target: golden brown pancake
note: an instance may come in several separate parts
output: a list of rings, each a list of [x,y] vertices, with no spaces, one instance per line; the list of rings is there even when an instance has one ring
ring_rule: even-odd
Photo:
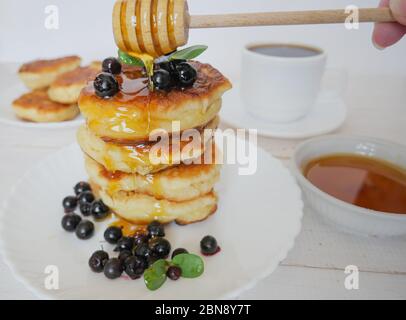
[[[70,56],[61,58],[46,60],[36,60],[22,65],[18,72],[21,79],[28,88],[33,89],[40,89],[48,87],[60,74],[70,71],[78,67],[81,62],[81,58],[77,56]]]
[[[48,90],[48,94],[50,99],[56,102],[65,103],[77,103],[81,90],[86,86],[87,82],[94,79],[101,69],[101,63],[94,62],[90,66],[84,67],[79,67],[74,70],[64,73],[57,77]]]
[[[63,104],[54,102],[49,99],[46,90],[35,90],[35,91],[22,95],[21,97],[13,101],[12,106],[17,116],[24,120],[36,122],[59,122],[73,119],[79,114],[79,110],[76,104]]]
[[[219,180],[221,165],[215,163],[215,156],[213,152],[211,159],[212,163],[204,164],[204,154],[200,160],[200,164],[181,164],[178,166],[170,168],[154,174],[144,175],[127,173],[118,171],[113,173],[108,171],[101,165],[97,162],[89,157],[85,155],[85,168],[91,180],[97,184],[111,196],[122,191],[140,193],[152,196],[158,199],[166,199],[172,201],[184,201],[194,199],[210,192],[213,188],[215,183]]]
[[[79,128],[77,136],[78,142],[84,153],[99,163],[109,171],[112,172],[121,171],[129,173],[136,173],[144,175],[155,173],[185,161],[200,157],[211,140],[211,136],[204,133],[203,129],[197,133],[201,140],[194,140],[192,145],[189,140],[180,141],[180,147],[178,152],[173,152],[172,147],[167,150],[163,150],[162,157],[168,161],[165,163],[154,163],[150,160],[155,158],[150,154],[157,142],[136,142],[133,144],[121,144],[106,142],[91,131],[86,125]],[[217,117],[201,128],[208,129],[216,129],[219,121],[218,117]],[[169,142],[174,141],[170,138]]]
[[[87,120],[88,127],[99,137],[117,140],[146,141],[152,130],[161,129],[172,132],[172,121],[180,121],[180,131],[201,126],[214,118],[221,108],[221,98],[224,92],[231,88],[231,84],[220,72],[209,65],[196,62],[190,62],[198,71],[197,80],[191,88],[183,89],[173,89],[168,92],[157,90],[151,92],[147,86],[147,80],[143,75],[140,68],[125,68],[123,73],[117,76],[121,89],[113,98],[101,98],[96,96],[92,80],[82,91],[78,103],[82,113]]]
[[[163,199],[159,200],[149,195],[131,192],[122,192],[116,193],[112,196],[91,180],[91,186],[94,193],[107,205],[111,208],[114,213],[122,218],[135,224],[147,224],[155,220],[164,223],[168,223],[174,221],[179,224],[185,225],[205,220],[217,210],[217,196],[213,191],[192,200],[179,202]]]

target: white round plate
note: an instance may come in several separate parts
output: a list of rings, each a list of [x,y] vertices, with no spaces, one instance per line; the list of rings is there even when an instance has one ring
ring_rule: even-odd
[[[221,117],[224,122],[236,128],[257,129],[259,135],[276,138],[289,139],[303,139],[331,132],[339,128],[345,121],[347,110],[345,103],[339,97],[328,94],[321,93],[317,101],[308,115],[303,118],[293,122],[285,123],[274,123],[261,119],[255,117],[246,112],[240,95],[239,84],[234,82],[234,88],[224,96]]]
[[[58,129],[79,127],[84,121],[81,115],[72,120],[68,121],[52,123],[37,123],[24,121],[16,117],[11,106],[13,101],[23,94],[29,92],[31,89],[26,88],[17,75],[18,65],[13,63],[2,63],[0,66],[0,86],[1,90],[0,109],[0,123],[13,126],[29,128],[46,129]]]
[[[133,281],[125,279],[109,280],[102,275],[91,272],[87,264],[90,255],[102,245],[106,251],[112,252],[113,247],[103,241],[103,232],[109,222],[97,223],[95,236],[87,241],[77,239],[75,235],[62,230],[60,224],[63,213],[61,202],[64,196],[74,193],[72,187],[76,182],[86,178],[81,151],[78,146],[73,145],[63,149],[42,161],[27,173],[13,189],[4,205],[0,219],[0,243],[5,260],[17,278],[42,298],[67,299],[209,299],[232,298],[251,288],[259,281],[270,274],[285,257],[294,244],[294,240],[300,230],[303,204],[299,187],[290,173],[281,162],[273,158],[262,149],[258,149],[258,169],[254,176],[238,176],[238,165],[224,165],[221,181],[217,189],[220,199],[217,213],[205,221],[187,226],[170,225],[166,227],[167,236],[173,247],[186,247],[190,252],[199,253],[199,239],[208,234],[215,235],[221,247],[221,253],[211,257],[204,257],[205,271],[201,277],[194,279],[169,280],[157,291],[149,291],[141,279]],[[59,273],[59,290],[49,290],[45,289],[46,266],[57,266]]]

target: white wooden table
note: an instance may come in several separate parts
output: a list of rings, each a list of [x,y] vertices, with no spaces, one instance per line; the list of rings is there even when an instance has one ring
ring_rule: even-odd
[[[251,290],[243,294],[240,299],[302,299],[321,298],[332,299],[336,298],[349,299],[391,298],[398,299],[406,299],[406,237],[387,239],[368,238],[342,233],[321,221],[321,219],[306,207],[303,222],[302,230],[296,241],[295,247],[274,273]],[[346,97],[349,109],[349,115],[345,125],[337,132],[360,134],[384,138],[400,143],[406,143],[406,78],[386,76],[369,76],[351,76]],[[7,196],[9,189],[29,167],[56,150],[75,141],[75,133],[71,130],[64,132],[41,132],[34,130],[24,130],[7,126],[0,126],[0,200]],[[10,271],[0,257],[0,299],[25,299],[36,298],[23,285],[15,280]],[[288,162],[297,141],[278,140],[259,137],[259,144],[284,162]],[[346,290],[344,286],[344,268],[348,265],[357,265],[360,271],[359,290]]]

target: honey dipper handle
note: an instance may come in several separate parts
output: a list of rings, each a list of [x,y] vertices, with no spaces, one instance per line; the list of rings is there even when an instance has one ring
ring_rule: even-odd
[[[213,15],[195,15],[190,17],[190,28],[210,28],[233,27],[259,26],[282,25],[320,24],[344,23],[350,14],[344,10],[340,9],[338,10],[325,10],[303,11],[274,12],[264,13],[252,13]],[[359,22],[391,22],[395,21],[390,8],[364,8],[359,10]]]

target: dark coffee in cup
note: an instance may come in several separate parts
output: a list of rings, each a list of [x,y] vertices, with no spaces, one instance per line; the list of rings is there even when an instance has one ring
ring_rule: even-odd
[[[323,52],[315,48],[296,45],[279,44],[271,44],[267,45],[260,45],[247,48],[251,51],[261,54],[269,56],[289,58],[295,58],[310,57],[319,55]]]
[[[241,97],[247,112],[259,119],[283,123],[295,121],[307,115],[315,103],[320,90],[320,84],[324,71],[327,55],[322,49],[307,44],[277,43],[252,43],[243,48],[241,78]]]

